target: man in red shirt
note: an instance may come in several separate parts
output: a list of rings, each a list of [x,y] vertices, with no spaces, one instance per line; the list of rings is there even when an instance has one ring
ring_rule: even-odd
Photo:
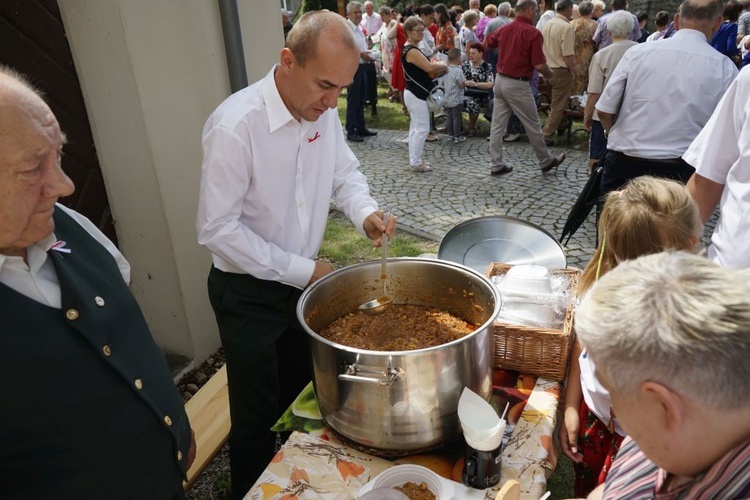
[[[513,21],[492,33],[484,42],[489,49],[499,49],[496,79],[494,83],[494,105],[490,135],[491,175],[499,175],[511,172],[512,167],[504,163],[502,154],[503,138],[511,113],[515,113],[523,125],[543,173],[548,172],[562,163],[566,156],[564,152],[556,156],[551,155],[545,143],[534,99],[529,84],[533,77],[535,68],[547,79],[553,75],[547,64],[543,51],[543,36],[534,26],[538,10],[537,2],[533,0],[520,0],[516,7],[516,16]]]

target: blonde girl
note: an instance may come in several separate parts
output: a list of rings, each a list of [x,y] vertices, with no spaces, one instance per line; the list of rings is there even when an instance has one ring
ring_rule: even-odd
[[[698,208],[683,185],[675,181],[644,176],[633,179],[620,191],[615,191],[608,194],[599,222],[599,242],[593,257],[583,272],[579,288],[580,297],[595,281],[622,261],[668,250],[694,250],[702,228]],[[593,364],[576,342],[571,353],[564,409],[564,424],[559,431],[563,451],[574,463],[576,474],[574,489],[576,496],[583,497],[604,480],[624,434],[611,409],[609,395],[595,378]]]

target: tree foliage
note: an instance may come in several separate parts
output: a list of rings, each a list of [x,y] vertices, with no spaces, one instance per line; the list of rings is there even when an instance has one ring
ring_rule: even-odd
[[[305,12],[317,10],[327,9],[333,12],[338,12],[338,4],[337,0],[303,0],[301,7],[301,11],[304,13]]]

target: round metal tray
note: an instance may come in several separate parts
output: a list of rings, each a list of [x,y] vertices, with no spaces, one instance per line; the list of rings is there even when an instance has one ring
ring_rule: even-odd
[[[438,258],[462,264],[484,274],[491,262],[500,262],[513,265],[524,264],[533,264],[540,265],[553,269],[565,269],[566,259],[563,248],[551,233],[533,223],[512,217],[502,216],[488,216],[473,219],[460,223],[449,231],[441,241],[438,253]]]

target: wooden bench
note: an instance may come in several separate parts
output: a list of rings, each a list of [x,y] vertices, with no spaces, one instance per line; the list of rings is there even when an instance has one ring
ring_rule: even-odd
[[[187,479],[184,483],[184,489],[188,490],[226,442],[228,438],[231,424],[230,419],[226,365],[223,365],[208,381],[185,405],[185,409],[190,421],[191,426],[195,433],[196,445],[196,458],[187,473]]]
[[[580,104],[576,96],[570,96],[568,99],[568,105],[563,114],[564,118],[567,119],[565,130],[566,138],[565,145],[570,145],[573,136],[580,133],[585,134],[588,138],[589,133],[586,129],[582,128],[574,130],[573,129],[574,120],[579,119],[583,119],[584,115],[583,109]]]

